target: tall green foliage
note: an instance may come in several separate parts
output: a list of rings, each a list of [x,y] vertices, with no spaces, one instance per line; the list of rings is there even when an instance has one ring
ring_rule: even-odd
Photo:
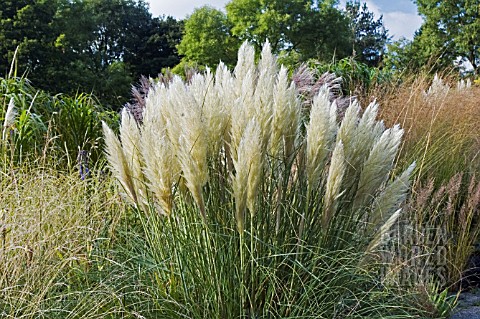
[[[57,22],[56,13],[61,6],[65,5],[66,1],[62,0],[47,1],[43,0],[39,1],[28,0],[12,1],[1,0],[0,5],[0,73],[3,77],[10,71],[10,63],[17,47],[19,47],[19,52],[17,56],[19,68],[19,72],[29,72],[29,77],[33,80],[38,80],[42,79],[42,74],[58,62],[53,59],[57,52],[54,43],[58,35]]]
[[[116,118],[114,113],[105,111],[92,95],[78,94],[72,97],[65,95],[59,95],[53,96],[32,86],[29,81],[23,78],[0,78],[0,122],[5,124],[10,107],[13,111],[14,116],[10,118],[8,126],[2,127],[3,131],[0,151],[2,155],[1,160],[16,164],[40,159],[45,160],[55,159],[60,167],[66,168],[68,164],[72,167],[76,165],[80,153],[88,154],[89,160],[89,165],[95,165],[101,157],[101,120],[111,123]]]
[[[381,18],[374,21],[372,13],[368,11],[365,3],[360,11],[360,3],[348,2],[346,11],[338,9],[338,1],[315,1],[297,0],[293,1],[277,0],[272,1],[250,0],[233,0],[226,4],[226,15],[218,10],[206,7],[196,10],[187,20],[184,38],[178,48],[184,56],[182,64],[217,65],[221,59],[228,65],[233,65],[235,61],[235,52],[241,41],[249,41],[259,50],[267,39],[271,44],[273,52],[282,55],[284,61],[291,65],[309,59],[316,59],[327,63],[333,59],[341,59],[351,55],[353,50],[358,50],[358,60],[371,66],[377,66],[383,54],[388,37]]]
[[[476,74],[480,73],[480,49],[478,45],[480,41],[480,8],[478,1],[472,0],[451,1],[415,0],[419,12],[425,21],[420,32],[416,38],[422,45],[440,51],[442,61],[450,61],[450,63],[459,56],[463,57],[472,64]],[[432,38],[436,41],[432,43]]]
[[[313,58],[330,59],[334,54],[338,57],[344,57],[348,55],[349,46],[348,19],[336,7],[337,1],[306,1],[302,0],[288,1],[283,0],[271,1],[247,0],[232,0],[226,6],[228,18],[233,24],[232,33],[241,39],[250,41],[259,49],[267,38],[271,43],[273,51],[278,52],[282,50],[294,50],[300,53],[303,59]]]

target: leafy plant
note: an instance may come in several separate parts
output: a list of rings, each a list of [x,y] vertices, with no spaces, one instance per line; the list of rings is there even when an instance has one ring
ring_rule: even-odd
[[[54,144],[59,154],[64,154],[68,161],[75,163],[82,152],[87,152],[90,163],[96,163],[101,156],[102,144],[101,133],[102,135],[101,122],[103,120],[112,123],[115,118],[115,114],[106,112],[102,108],[92,95],[80,94],[73,97],[65,96],[55,96],[54,101],[55,111],[52,113],[51,118],[52,135],[55,136]]]
[[[52,96],[40,90],[33,88],[25,78],[7,78],[0,80],[1,85],[0,100],[3,104],[0,120],[5,123],[8,107],[11,103],[17,115],[10,124],[8,130],[8,136],[2,136],[3,142],[2,153],[4,153],[3,159],[16,163],[21,163],[25,161],[34,161],[41,158],[45,161],[47,155],[57,160],[65,167],[71,167],[75,166],[80,153],[85,152],[89,155],[90,165],[94,165],[102,157],[101,146],[101,120],[114,123],[116,119],[116,114],[103,109],[92,95],[81,94],[71,97],[64,95]]]

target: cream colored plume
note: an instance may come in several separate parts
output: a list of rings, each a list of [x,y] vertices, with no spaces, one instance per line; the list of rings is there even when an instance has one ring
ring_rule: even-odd
[[[341,140],[344,147],[345,154],[349,160],[351,157],[351,153],[353,153],[355,148],[354,145],[354,139],[358,122],[358,119],[361,107],[357,100],[353,100],[349,106],[346,111],[337,134],[337,141]]]
[[[172,213],[173,209],[173,190],[179,178],[180,172],[179,165],[174,153],[172,145],[167,135],[164,127],[157,125],[152,125],[153,123],[146,122],[142,134],[140,146],[145,165],[144,173],[148,181],[148,186],[155,196],[161,208],[161,212],[168,215]]]
[[[253,118],[248,124],[243,135],[238,148],[236,158],[233,163],[235,170],[235,174],[232,178],[232,183],[235,200],[237,225],[240,232],[244,230],[245,212],[247,207],[253,217],[255,210],[255,205],[258,194],[258,188],[262,178],[263,156],[262,152],[260,126]]]
[[[373,205],[373,210],[369,217],[370,229],[376,228],[381,223],[388,219],[392,213],[398,209],[401,204],[405,201],[410,187],[410,177],[416,165],[413,162],[401,175],[389,183],[381,193],[377,196],[375,198]]]
[[[330,103],[329,98],[329,92],[327,87],[323,86],[319,91],[318,95],[314,97],[313,103],[311,109],[309,122],[306,128],[306,163],[307,179],[309,187],[312,190],[318,186],[328,156],[331,152],[332,146],[337,129],[336,118],[337,108],[335,103]],[[343,141],[342,144],[342,153],[343,151]]]
[[[123,152],[125,156],[125,160],[129,168],[134,187],[137,195],[137,200],[141,202],[144,205],[148,204],[147,197],[147,190],[142,169],[143,161],[140,151],[140,146],[141,136],[139,127],[133,116],[124,108],[122,111],[121,115],[120,138]]]
[[[273,89],[273,103],[272,112],[271,131],[269,143],[269,154],[274,158],[288,158],[292,156],[295,148],[295,144],[299,129],[300,121],[300,103],[297,98],[294,84],[289,81],[288,76],[288,70],[282,66],[276,78],[275,85]]]
[[[245,41],[239,49],[238,53],[238,57],[236,66],[234,70],[234,74],[237,81],[237,90],[238,88],[237,95],[240,90],[239,89],[242,85],[243,80],[244,80],[248,73],[253,74],[255,73],[255,52],[253,47]]]
[[[354,208],[359,209],[370,204],[379,189],[387,180],[400,144],[403,133],[403,131],[397,124],[392,128],[385,130],[381,136],[376,142],[363,166],[360,177],[354,203]]]
[[[402,210],[398,209],[381,225],[371,241],[365,250],[365,257],[360,260],[359,265],[365,265],[365,263],[370,256],[368,255],[376,250],[375,249],[383,243],[385,238],[389,238],[386,235],[393,225],[396,223],[400,216]]]
[[[14,125],[17,114],[18,116],[16,109],[15,110],[14,100],[15,99],[11,98],[8,105],[5,115],[3,126],[2,140],[6,141],[8,133],[8,130]]]
[[[322,219],[322,224],[324,229],[328,228],[330,222],[336,210],[338,198],[341,196],[342,190],[341,188],[345,172],[346,165],[345,160],[344,149],[342,141],[338,141],[333,151],[331,163],[330,165],[327,179],[325,196],[324,203],[324,209]]]
[[[202,188],[208,182],[208,165],[207,161],[208,141],[207,129],[205,125],[205,121],[202,110],[202,107],[195,98],[195,94],[186,87],[178,85],[178,91],[172,91],[170,98],[170,104],[176,106],[176,110],[170,112],[171,116],[167,121],[167,128],[171,133],[170,139],[176,142],[175,149],[186,184],[198,206],[203,219],[206,220],[206,214]]]
[[[278,70],[275,58],[272,53],[269,42],[267,40],[263,47],[260,60],[258,66],[257,77],[255,85],[254,104],[254,117],[256,118],[261,129],[262,139],[262,145],[266,147],[271,134],[271,127],[274,97],[274,88],[277,77]]]
[[[138,200],[132,173],[123,152],[121,144],[119,140],[105,122],[102,122],[103,129],[105,141],[106,153],[109,164],[112,171],[114,175],[121,185],[126,193],[127,197],[132,203],[134,206],[138,206]]]

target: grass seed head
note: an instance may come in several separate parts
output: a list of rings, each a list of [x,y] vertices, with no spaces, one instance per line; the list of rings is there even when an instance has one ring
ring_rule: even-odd
[[[106,153],[108,161],[115,177],[120,183],[127,195],[127,197],[135,206],[138,204],[137,195],[134,182],[133,181],[133,175],[123,152],[122,146],[119,140],[114,133],[108,126],[105,122],[102,122],[103,129],[105,140]]]
[[[6,138],[7,140],[8,130],[14,125],[17,114],[18,116],[15,106],[14,100],[15,99],[11,98],[8,105],[6,113],[5,112],[5,117],[3,125],[3,129],[2,138],[5,142]]]
[[[328,89],[324,86],[314,99],[311,109],[309,122],[306,128],[307,135],[306,140],[306,165],[309,188],[314,190],[318,185],[327,159],[331,151],[335,135],[337,131],[336,116],[337,109],[335,103],[330,103],[328,97]]]

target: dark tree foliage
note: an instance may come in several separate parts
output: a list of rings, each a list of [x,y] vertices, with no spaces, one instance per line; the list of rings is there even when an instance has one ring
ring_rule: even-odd
[[[128,98],[131,85],[140,75],[155,76],[164,68],[175,66],[180,61],[176,48],[181,38],[182,23],[172,18],[152,18],[145,0],[20,0],[10,1],[0,0],[0,65],[2,73],[7,74],[16,46],[20,47],[17,63],[20,74],[26,72],[28,78],[38,87],[53,93],[93,92],[106,104],[117,107],[123,104]]]
[[[11,1],[0,1],[0,65],[3,75],[7,74],[10,70],[10,65],[15,51],[18,46],[19,51],[17,58],[18,72],[22,73],[27,72],[32,80],[41,78],[41,74],[54,64],[52,57],[57,54],[54,43],[58,35],[56,23],[56,13],[58,8],[65,4],[65,0],[15,0]]]
[[[349,56],[350,51],[349,19],[335,6],[333,1],[323,1],[321,4],[319,0],[309,11],[293,34],[292,43],[295,50],[300,53],[303,60],[313,59],[317,59],[324,62],[331,61],[333,58],[337,60]]]
[[[180,62],[180,57],[177,48],[182,38],[183,25],[183,21],[178,21],[171,17],[155,18],[151,19],[150,27],[144,35],[144,38],[136,49],[137,51],[125,57],[125,62],[129,64],[136,78],[139,78],[141,75],[155,77],[165,68],[172,68]]]
[[[373,12],[369,11],[366,3],[361,4],[360,1],[348,1],[346,5],[346,12],[350,19],[350,26],[353,38],[353,55],[361,62],[366,64],[371,67],[377,67],[381,61],[385,51],[387,43],[389,39],[388,32],[384,27],[382,15],[379,19],[375,20]]]

